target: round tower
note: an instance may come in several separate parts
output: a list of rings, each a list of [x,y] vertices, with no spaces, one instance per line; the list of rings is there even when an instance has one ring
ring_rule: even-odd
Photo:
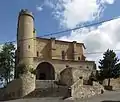
[[[33,59],[34,61],[35,53],[35,36],[36,38],[34,31],[34,18],[32,14],[32,13],[25,9],[25,10],[22,9],[19,14],[18,19],[17,36],[17,60],[16,75],[19,76],[20,74],[20,77],[17,77],[21,79],[21,90],[20,88],[21,97],[23,97],[34,90],[35,88],[35,76],[30,72],[31,68],[30,70],[31,67],[34,68],[33,66],[34,64]],[[19,70],[21,70],[21,67],[25,69],[23,70],[26,72],[19,73]],[[25,66],[25,67],[23,66],[19,66],[23,64],[24,64]],[[27,68],[27,72],[26,70]]]
[[[35,55],[35,41],[34,26],[34,19],[33,14],[26,9],[24,9],[26,10],[22,9],[19,14],[18,19],[17,35],[17,39],[18,55],[18,60],[19,58],[18,62],[24,61],[23,62],[29,65],[33,64],[33,58]]]

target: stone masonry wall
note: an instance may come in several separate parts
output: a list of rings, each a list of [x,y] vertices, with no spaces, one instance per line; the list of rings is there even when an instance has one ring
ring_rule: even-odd
[[[21,76],[22,82],[22,87],[21,92],[22,90],[21,94],[22,92],[22,97],[23,97],[31,92],[35,89],[35,76],[28,72],[29,73],[24,74]]]
[[[4,90],[4,94],[3,92],[1,99],[5,100],[12,99],[19,98],[21,94],[20,92],[22,85],[21,87],[22,83],[22,80],[20,79],[16,79],[12,81],[11,81]]]
[[[120,89],[120,78],[115,78],[117,79],[111,79],[110,84],[113,88],[113,90]],[[106,78],[103,82],[104,87],[106,85],[108,85],[108,80]]]
[[[60,60],[49,60],[37,59],[38,58],[34,59],[34,68],[37,68],[38,65],[43,62],[47,62],[51,64],[52,64],[53,68],[54,66],[55,73],[56,75],[60,75],[61,72],[65,69],[67,65],[70,67],[77,68],[81,70],[84,69],[91,70],[92,71],[94,67],[95,64],[94,61],[71,61],[67,60],[69,61],[65,60],[66,61]],[[55,80],[59,80],[57,78],[59,77],[55,77]],[[86,72],[85,70],[84,72]]]
[[[91,70],[87,69],[73,68],[67,68],[63,70],[60,74],[61,79],[60,80],[62,84],[66,84],[66,85],[70,86],[76,82],[76,81],[80,79],[80,77],[83,79],[89,79],[90,76],[92,72]]]
[[[10,82],[4,90],[3,96],[0,98],[3,100],[15,99],[23,97],[31,92],[35,89],[35,76],[30,73],[25,73],[27,74],[23,74],[19,79],[16,79]]]
[[[82,98],[86,98],[96,95],[103,93],[101,92],[104,91],[104,87],[98,83],[96,81],[95,83],[94,81],[93,86],[89,85],[85,85],[78,87],[79,88],[75,91],[76,90],[72,90],[72,97],[73,99]]]

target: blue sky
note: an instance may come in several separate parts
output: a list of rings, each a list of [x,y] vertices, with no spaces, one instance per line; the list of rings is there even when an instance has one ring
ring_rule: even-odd
[[[33,12],[35,17],[35,26],[37,30],[37,34],[38,36],[43,35],[50,32],[54,32],[64,29],[59,26],[60,23],[58,19],[57,21],[54,16],[52,14],[52,9],[46,6],[47,7],[44,7],[42,11],[38,11],[36,8],[36,6],[38,6],[42,5],[44,0],[11,0],[9,3],[8,0],[1,0],[0,7],[0,13],[1,11],[0,17],[1,15],[0,23],[0,43],[8,41],[11,41],[16,39],[16,31],[17,17],[20,10],[20,9],[25,8],[26,8]],[[108,19],[113,17],[120,16],[120,11],[119,13],[120,5],[120,0],[116,0],[114,4],[110,5],[107,5],[107,6],[100,19],[101,20]]]
[[[76,27],[82,23],[91,22],[91,23],[103,20],[109,19],[120,16],[120,11],[119,13],[120,5],[120,0],[12,0],[8,2],[8,0],[1,0],[0,7],[0,13],[1,11],[0,18],[0,43],[3,43],[7,41],[11,41],[16,40],[17,19],[19,11],[22,9],[27,9],[34,13],[35,21],[35,27],[37,31],[37,36],[41,36],[46,34],[63,30]],[[86,49],[87,47],[86,51],[89,52],[104,51],[109,48],[112,49],[120,49],[120,23],[120,19],[104,23],[96,27],[86,28],[81,29],[76,31],[73,31],[68,33],[60,34],[60,39],[63,40],[71,41],[76,40],[76,41],[85,43]],[[86,55],[88,59],[95,60],[95,61],[99,59],[101,55],[100,54],[98,55]],[[117,54],[119,55],[119,51]],[[97,2],[99,1],[100,3]]]
[[[16,39],[16,31],[17,17],[20,10],[20,9],[25,8],[26,8],[33,12],[35,17],[35,26],[37,30],[38,34],[38,36],[41,35],[51,32],[54,32],[59,30],[59,25],[58,21],[54,19],[51,12],[52,12],[51,9],[46,7],[42,12],[37,11],[36,9],[36,5],[42,4],[42,2],[39,2],[43,0],[11,0],[9,3],[8,0],[1,0],[0,6],[0,10],[1,14],[0,15],[1,17],[0,22],[1,22],[0,25],[0,43],[7,41],[11,41]]]

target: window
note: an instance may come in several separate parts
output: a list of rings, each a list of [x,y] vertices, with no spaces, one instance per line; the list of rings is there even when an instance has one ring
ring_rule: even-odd
[[[65,57],[65,51],[62,51],[62,58],[64,61]]]
[[[80,57],[78,57],[78,60],[80,60]]]
[[[87,70],[89,68],[87,65]]]
[[[39,56],[39,52],[37,50],[37,58]]]
[[[28,49],[30,49],[30,45],[28,45]]]

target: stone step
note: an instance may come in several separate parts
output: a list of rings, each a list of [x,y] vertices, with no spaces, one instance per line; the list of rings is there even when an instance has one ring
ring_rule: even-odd
[[[54,83],[57,81],[53,80],[36,80],[36,88],[45,88],[58,87],[58,85]]]
[[[27,98],[32,98],[45,97],[64,97],[68,94],[67,91],[68,93],[68,88],[66,87],[59,87],[57,88],[38,88],[36,89],[32,92],[26,96],[24,97]]]

